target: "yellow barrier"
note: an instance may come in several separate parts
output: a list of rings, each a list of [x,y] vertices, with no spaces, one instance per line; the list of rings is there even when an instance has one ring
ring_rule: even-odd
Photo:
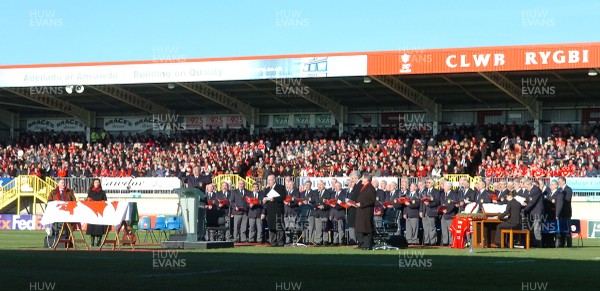
[[[34,175],[20,175],[2,187],[0,188],[0,192],[3,193],[0,197],[0,213],[6,207],[16,200],[17,202],[17,214],[19,214],[21,207],[21,197],[32,197],[33,201],[33,214],[36,214],[37,209],[36,205],[38,202],[47,203],[47,198],[49,194],[55,187],[56,182],[50,184],[47,180],[45,181]]]
[[[245,183],[245,187],[247,190],[251,190],[252,186],[255,182],[255,180],[249,177],[245,178],[245,179],[238,175],[232,174],[223,174],[215,177],[213,177],[212,181],[218,191],[221,191],[223,181],[224,182],[228,182],[230,186],[230,189],[235,189],[237,188],[237,184],[239,180],[243,180]]]

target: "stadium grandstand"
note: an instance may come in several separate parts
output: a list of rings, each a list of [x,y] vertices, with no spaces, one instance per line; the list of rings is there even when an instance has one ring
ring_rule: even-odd
[[[35,190],[50,192],[57,178],[65,178],[79,197],[85,196],[93,178],[176,178],[183,185],[196,166],[220,183],[223,175],[264,183],[268,175],[276,175],[283,184],[284,177],[292,177],[297,188],[309,178],[347,177],[354,171],[373,173],[375,177],[393,177],[398,185],[402,176],[417,179],[448,177],[458,187],[458,177],[469,176],[472,181],[487,180],[491,189],[494,181],[527,177],[546,182],[552,177],[597,177],[599,173],[598,139],[600,135],[600,84],[596,75],[600,67],[600,43],[568,44],[300,55],[187,60],[183,62],[155,61],[13,66],[0,66],[0,139],[1,172],[6,193],[16,185],[9,182],[25,176],[49,182]],[[33,213],[43,210],[44,196],[40,195],[31,202],[20,203],[20,194],[3,195],[2,212]],[[171,201],[168,211],[157,200],[150,206],[140,205],[140,212],[147,214],[176,214],[176,198],[155,195]],[[597,198],[600,191],[584,187],[575,193],[582,204]],[[108,190],[114,199],[131,200],[131,188]],[[579,205],[576,209],[587,209],[581,218],[594,219],[593,207]],[[169,195],[168,190],[155,191],[144,189],[143,194]]]

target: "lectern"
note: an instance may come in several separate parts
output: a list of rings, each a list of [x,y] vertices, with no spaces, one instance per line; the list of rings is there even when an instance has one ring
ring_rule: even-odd
[[[205,211],[204,207],[200,208],[200,206],[204,206],[204,203],[199,200],[206,201],[206,194],[197,188],[177,188],[172,191],[178,194],[182,218],[183,218],[183,232],[186,234],[185,239],[186,242],[194,242],[198,241],[198,237],[205,237]]]

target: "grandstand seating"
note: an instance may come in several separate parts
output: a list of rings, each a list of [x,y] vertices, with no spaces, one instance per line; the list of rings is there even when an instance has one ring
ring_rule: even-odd
[[[0,147],[0,176],[12,178],[25,173],[42,177],[152,177],[171,176],[182,177],[190,173],[193,166],[202,166],[214,176],[221,174],[237,174],[245,178],[249,176],[262,180],[269,174],[280,176],[343,176],[355,169],[372,172],[377,176],[440,176],[448,174],[465,174],[491,177],[550,176],[597,176],[599,163],[597,136],[572,138],[568,127],[552,127],[552,137],[540,137],[532,135],[529,126],[505,125],[488,125],[484,126],[455,126],[442,130],[434,139],[423,133],[403,132],[389,128],[360,127],[339,137],[336,129],[288,129],[276,131],[271,129],[251,136],[246,129],[187,131],[172,136],[132,134],[107,135],[105,139],[90,145],[80,133],[25,132],[18,139]]]

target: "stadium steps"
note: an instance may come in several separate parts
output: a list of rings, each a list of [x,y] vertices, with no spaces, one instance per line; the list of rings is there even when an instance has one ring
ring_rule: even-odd
[[[241,176],[233,174],[222,174],[215,177],[213,177],[212,181],[218,191],[221,191],[221,188],[222,182],[228,182],[230,185],[230,189],[237,189],[237,184],[239,180],[241,180],[245,181],[245,188],[248,190],[252,190],[252,186],[256,181],[253,179],[249,177],[243,178]]]
[[[43,180],[34,175],[20,175],[5,185],[0,190],[0,213],[6,213],[9,211],[18,214],[23,210],[32,205],[32,214],[36,214],[38,203],[46,204],[48,195],[56,186],[56,183],[51,179]]]

